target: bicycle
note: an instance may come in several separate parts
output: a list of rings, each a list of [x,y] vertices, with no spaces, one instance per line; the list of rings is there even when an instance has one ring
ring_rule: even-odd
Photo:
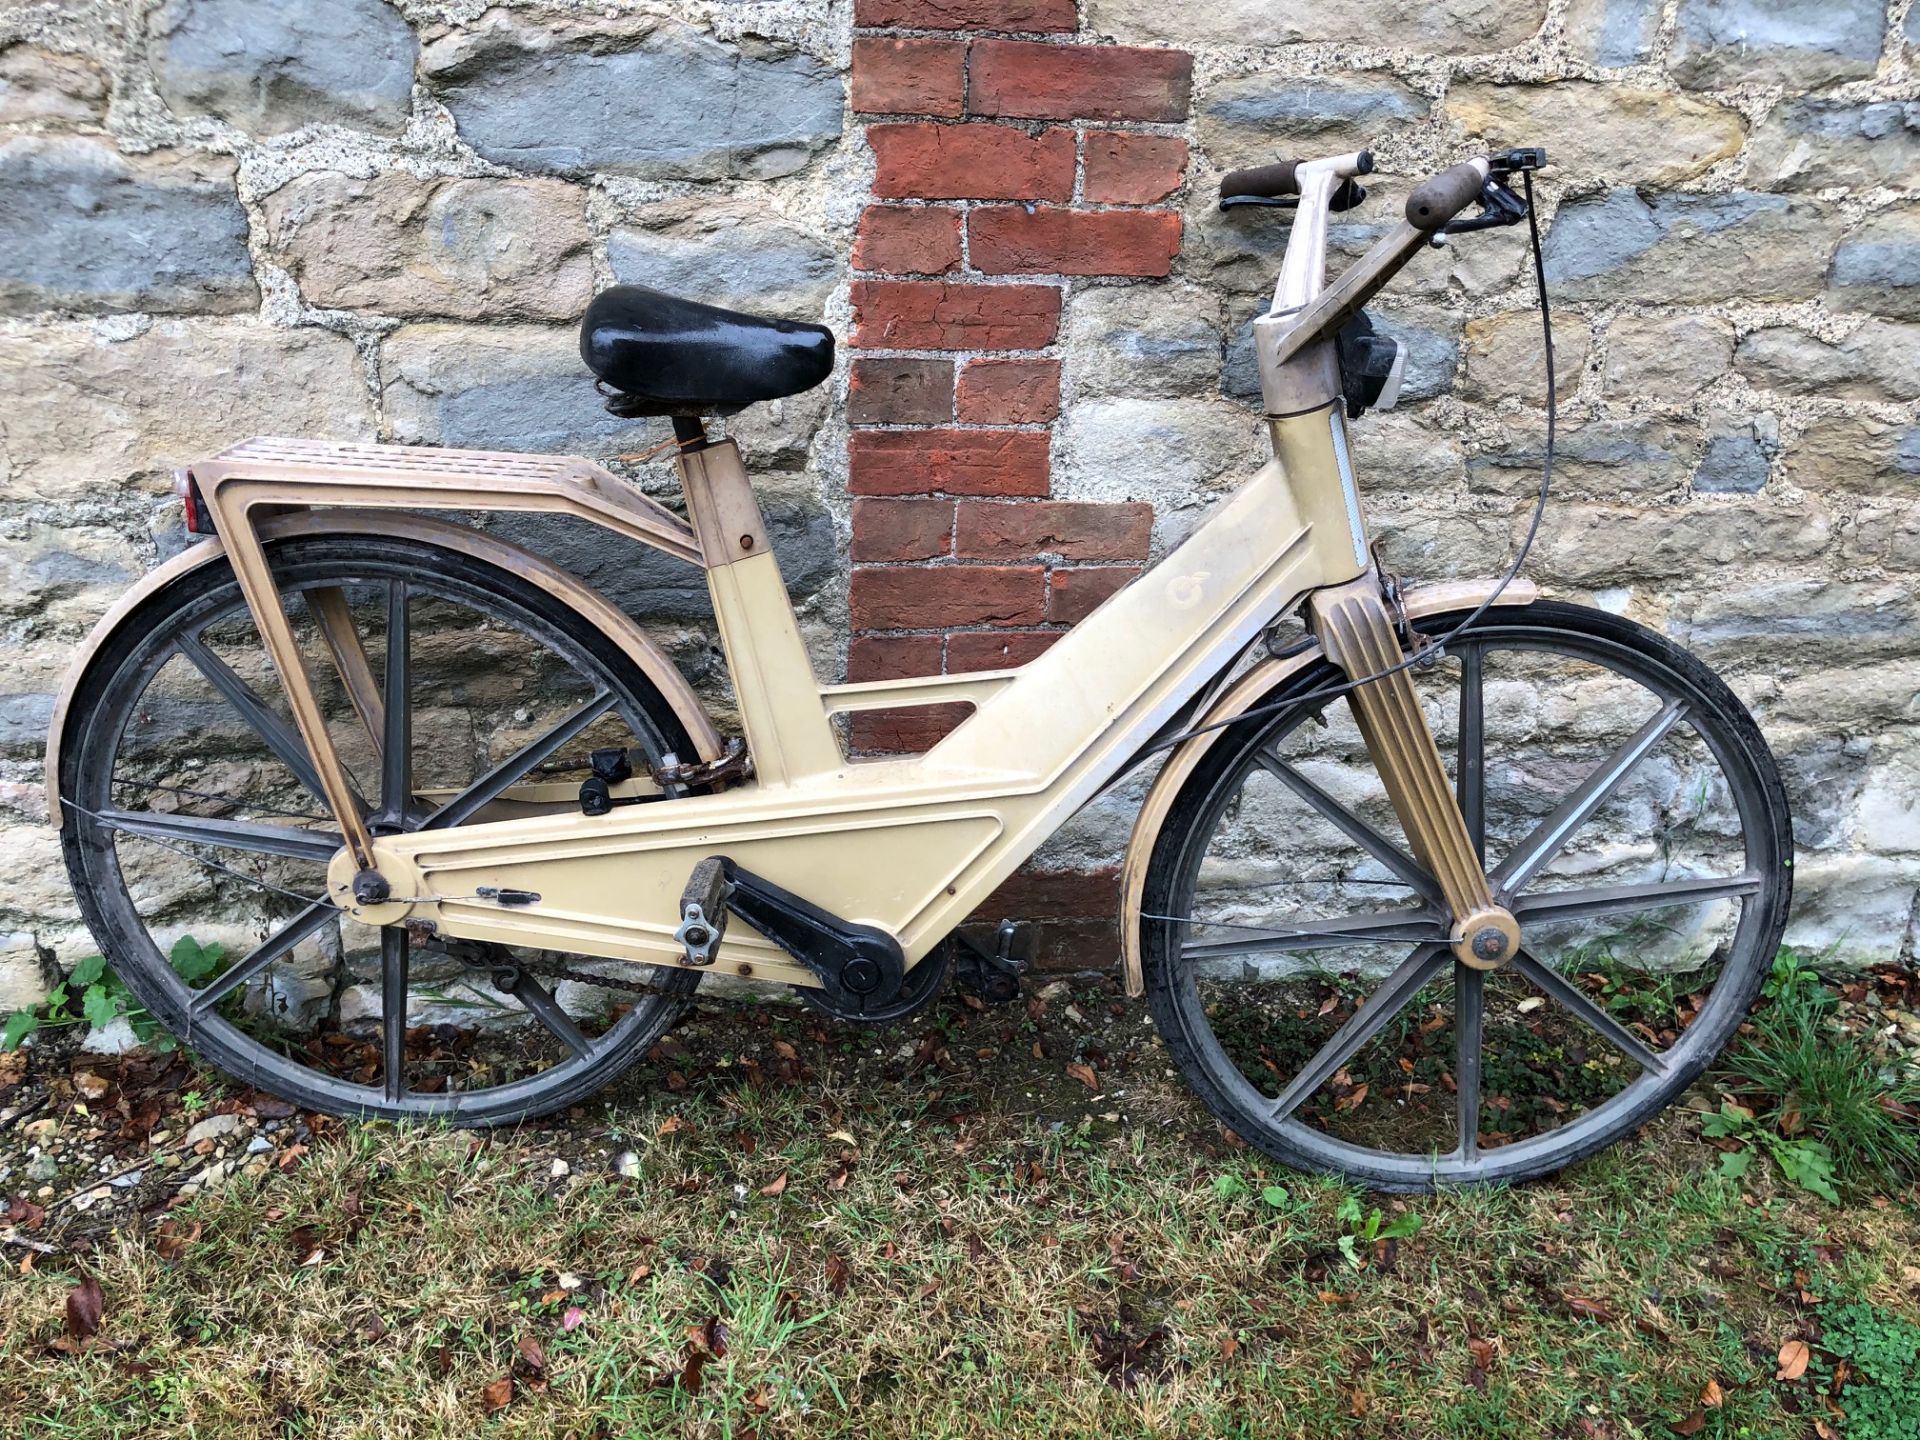
[[[759,319],[630,286],[601,293],[583,320],[582,353],[617,414],[671,416],[685,518],[598,465],[572,458],[254,438],[190,466],[179,487],[199,545],[154,570],[95,629],[60,696],[47,758],[52,813],[87,924],[130,989],[169,1028],[237,1078],[325,1112],[490,1125],[550,1112],[602,1087],[651,1048],[705,974],[789,988],[829,1016],[879,1024],[914,1014],[962,962],[1002,996],[1017,990],[1017,926],[993,949],[956,941],[957,926],[1078,809],[1144,763],[1158,760],[1122,868],[1122,971],[1187,1079],[1225,1127],[1282,1161],[1393,1190],[1531,1178],[1597,1150],[1672,1103],[1741,1023],[1780,940],[1792,886],[1787,802],[1765,741],[1726,683],[1663,637],[1615,615],[1539,598],[1512,566],[1499,583],[1405,587],[1375,562],[1350,455],[1348,420],[1394,401],[1402,352],[1369,326],[1362,308],[1422,248],[1488,225],[1529,224],[1547,326],[1530,179],[1544,153],[1519,150],[1465,160],[1416,187],[1400,223],[1327,285],[1328,214],[1363,202],[1367,152],[1233,173],[1221,204],[1295,211],[1271,309],[1253,327],[1273,456],[1164,559],[1021,669],[868,683],[818,683],[736,444],[709,436],[703,417],[810,389],[831,374],[834,337],[823,327]],[[704,571],[740,730],[726,739],[668,654],[613,605],[527,549],[431,512],[542,512],[590,522]],[[857,711],[959,702],[968,718],[923,755],[849,759],[835,720]],[[234,911],[232,957],[185,972],[168,962],[167,936]]]

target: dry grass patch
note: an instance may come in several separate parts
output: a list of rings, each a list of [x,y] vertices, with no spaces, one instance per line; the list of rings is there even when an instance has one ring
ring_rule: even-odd
[[[102,1286],[102,1323],[90,1340],[68,1336],[63,1311],[81,1265],[48,1256],[0,1285],[0,1416],[11,1433],[73,1436],[781,1436],[1026,1434],[1327,1436],[1787,1436],[1837,1424],[1817,1373],[1777,1382],[1779,1348],[1799,1336],[1817,1342],[1822,1306],[1858,1296],[1910,1316],[1920,1309],[1919,1220],[1907,1204],[1840,1210],[1752,1174],[1743,1187],[1722,1177],[1685,1116],[1544,1186],[1381,1203],[1232,1150],[1167,1080],[1138,1080],[1119,1124],[1082,1111],[1083,1088],[930,1099],[946,1082],[882,1083],[847,1061],[813,1091],[727,1074],[592,1117],[590,1125],[488,1137],[359,1126],[314,1147],[299,1165],[172,1209],[162,1229],[125,1223],[81,1262]]]

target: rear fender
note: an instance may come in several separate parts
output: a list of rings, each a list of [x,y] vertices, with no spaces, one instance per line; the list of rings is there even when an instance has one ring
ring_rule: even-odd
[[[1218,729],[1196,736],[1173,750],[1147,793],[1133,828],[1121,874],[1121,927],[1123,975],[1127,994],[1138,999],[1145,992],[1139,916],[1149,861],[1173,805],[1199,763],[1226,731]],[[1303,651],[1259,663],[1229,687],[1205,714],[1192,722],[1195,727],[1233,720],[1255,706],[1283,682],[1323,659],[1318,645]],[[1463,582],[1420,587],[1407,591],[1403,607],[1409,621],[1474,607],[1484,602],[1494,589],[1493,583]],[[1496,602],[1500,607],[1530,605],[1538,596],[1537,586],[1524,580],[1514,580]]]
[[[582,580],[505,540],[447,521],[419,515],[343,510],[289,512],[259,522],[260,538],[267,543],[294,537],[347,535],[398,536],[449,550],[503,568],[531,582],[578,612],[632,660],[665,699],[691,739],[701,761],[715,759],[721,754],[721,741],[700,701],[664,651],[627,615]],[[49,824],[61,827],[60,778],[72,699],[101,646],[145,601],[178,578],[224,558],[221,540],[210,538],[178,554],[142,578],[99,621],[80,648],[63,681],[53,713],[46,754],[46,792]]]

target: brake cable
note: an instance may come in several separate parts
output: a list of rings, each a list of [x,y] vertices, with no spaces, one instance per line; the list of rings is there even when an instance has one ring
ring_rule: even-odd
[[[1533,268],[1541,317],[1546,376],[1547,420],[1540,482],[1530,524],[1510,563],[1493,591],[1459,624],[1388,668],[1255,707],[1230,718],[1189,728],[1145,746],[1125,768],[1131,770],[1147,758],[1196,737],[1312,703],[1336,698],[1360,687],[1432,661],[1483,617],[1518,576],[1538,535],[1549,499],[1557,430],[1557,388],[1549,300],[1530,168],[1522,170]]]

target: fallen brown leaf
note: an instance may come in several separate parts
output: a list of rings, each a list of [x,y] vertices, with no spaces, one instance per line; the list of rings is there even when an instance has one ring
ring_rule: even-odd
[[[65,1326],[68,1334],[76,1339],[85,1340],[97,1334],[103,1322],[104,1296],[97,1278],[87,1274],[67,1295],[65,1303]]]
[[[836,1253],[828,1256],[825,1266],[825,1276],[827,1285],[831,1293],[837,1296],[844,1294],[850,1282],[851,1274],[849,1265],[845,1258]]]
[[[1810,1347],[1803,1340],[1793,1339],[1782,1344],[1777,1355],[1778,1369],[1775,1377],[1777,1381],[1793,1381],[1803,1377],[1808,1367],[1811,1356]]]
[[[1724,1403],[1724,1391],[1716,1379],[1710,1378],[1702,1389],[1699,1399],[1700,1406],[1709,1409],[1719,1409]]]
[[[771,1198],[777,1197],[783,1194],[788,1184],[788,1172],[782,1172],[775,1180],[760,1188],[759,1193],[763,1196]]]
[[[1082,1062],[1068,1063],[1065,1072],[1069,1078],[1075,1079],[1092,1091],[1100,1089],[1097,1075],[1092,1067]]]
[[[514,1383],[511,1375],[505,1375],[487,1384],[481,1392],[481,1404],[486,1413],[493,1414],[505,1409],[512,1401],[514,1393]]]
[[[1672,1424],[1671,1429],[1679,1435],[1688,1436],[1699,1434],[1705,1428],[1706,1420],[1704,1409],[1697,1408],[1682,1420]]]

